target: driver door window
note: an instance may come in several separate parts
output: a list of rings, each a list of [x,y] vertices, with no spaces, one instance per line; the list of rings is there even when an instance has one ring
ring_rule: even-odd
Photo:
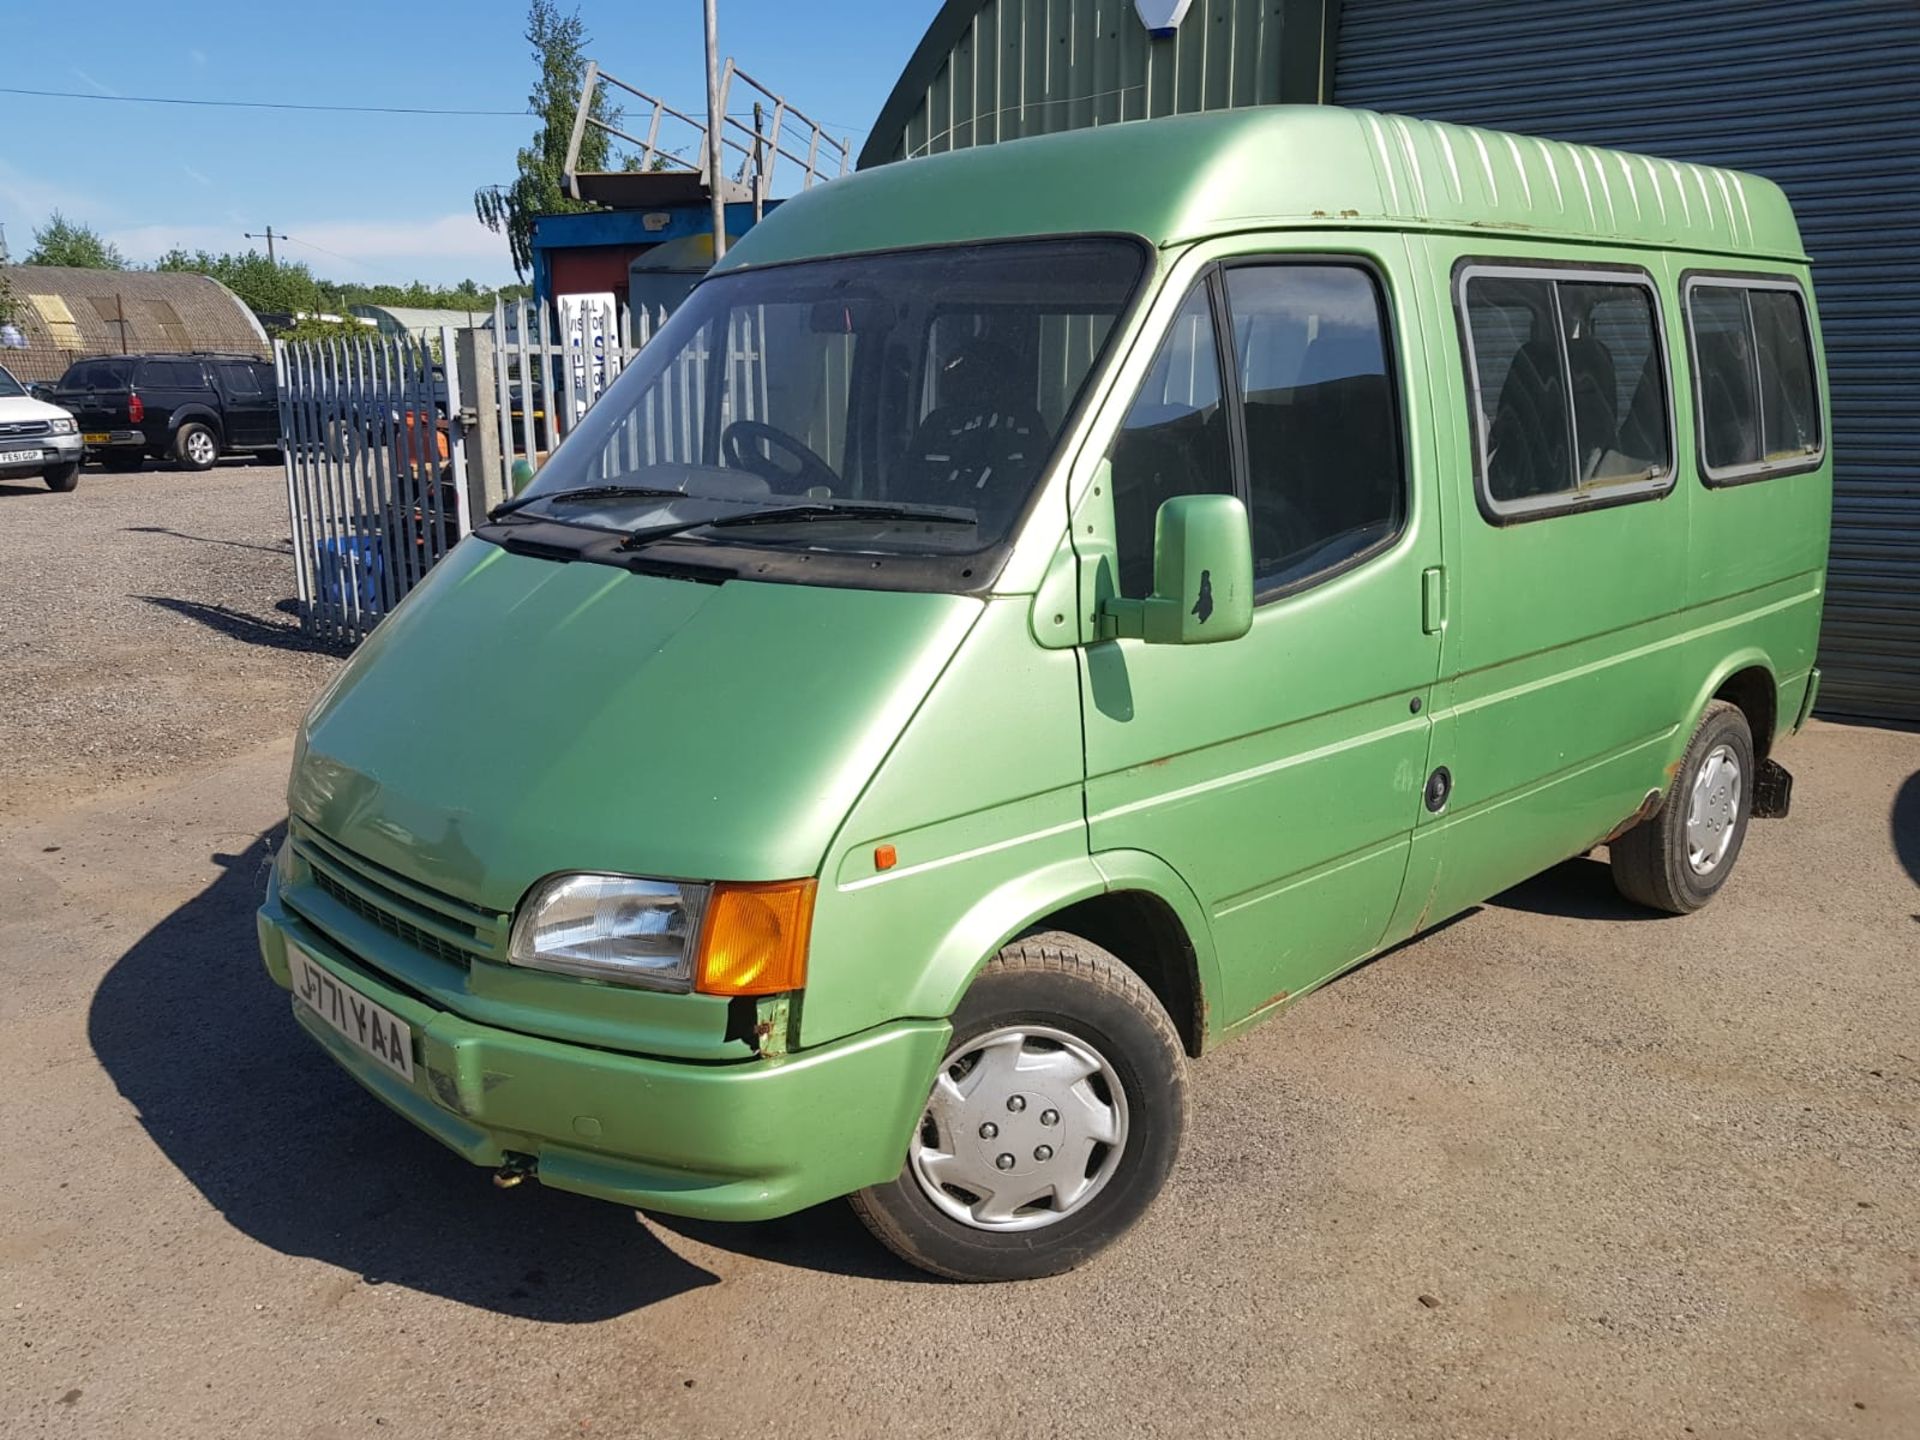
[[[1355,265],[1292,264],[1235,267],[1225,274],[1242,393],[1256,586],[1261,593],[1292,586],[1347,564],[1393,539],[1404,520],[1405,488],[1382,297],[1373,276]]]
[[[1179,494],[1238,493],[1249,508],[1258,590],[1267,596],[1339,570],[1386,545],[1401,531],[1406,511],[1406,486],[1383,295],[1371,273],[1357,265],[1275,263],[1236,265],[1196,285],[1182,306],[1110,452],[1119,592],[1132,599],[1151,593],[1154,526],[1161,503]],[[1237,397],[1223,388],[1212,292],[1221,283],[1231,321]],[[1247,474],[1236,482],[1233,447],[1241,440]],[[1241,417],[1236,436],[1233,400]]]

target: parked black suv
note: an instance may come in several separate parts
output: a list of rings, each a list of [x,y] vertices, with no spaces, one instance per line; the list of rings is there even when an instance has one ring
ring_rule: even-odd
[[[251,355],[193,354],[102,356],[75,361],[55,389],[54,402],[73,413],[84,436],[86,455],[117,471],[137,471],[149,457],[170,459],[185,469],[208,470],[223,453],[273,451],[279,447],[278,393],[274,366]]]

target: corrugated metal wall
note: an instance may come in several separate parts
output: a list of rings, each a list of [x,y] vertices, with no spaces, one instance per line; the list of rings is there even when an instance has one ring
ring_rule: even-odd
[[[1174,38],[1154,41],[1134,10],[1133,0],[986,0],[924,90],[924,99],[906,119],[903,141],[888,158],[903,158],[1123,120],[1268,103],[1281,100],[1282,5],[1276,0],[1196,0]]]
[[[1821,650],[1823,710],[1920,720],[1920,3],[1896,0],[1559,0],[1343,0],[1335,68],[1335,102],[1630,149],[1758,172],[1781,183],[1795,206],[1815,270],[1831,378],[1836,486],[1830,586]]]

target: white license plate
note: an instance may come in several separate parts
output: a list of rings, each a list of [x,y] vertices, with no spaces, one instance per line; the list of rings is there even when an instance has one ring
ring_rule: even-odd
[[[42,452],[38,449],[25,450],[0,451],[0,464],[23,463],[38,462],[42,457]]]
[[[411,1082],[414,1076],[411,1029],[404,1021],[344,984],[295,946],[287,946],[294,997],[359,1050]]]

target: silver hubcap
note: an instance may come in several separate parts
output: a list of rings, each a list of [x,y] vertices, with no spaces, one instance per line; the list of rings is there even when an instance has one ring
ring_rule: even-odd
[[[1711,874],[1724,859],[1733,835],[1742,799],[1742,776],[1738,760],[1728,746],[1715,746],[1700,766],[1692,788],[1686,820],[1686,841],[1689,864],[1697,875]]]
[[[211,436],[203,431],[197,431],[188,436],[188,455],[196,464],[210,463],[214,456],[214,446]]]
[[[1127,1142],[1128,1118],[1124,1092],[1114,1068],[1084,1040],[1046,1026],[1008,1026],[965,1042],[947,1057],[936,1080],[910,1159],[910,1169],[927,1198],[948,1216],[971,1227],[995,1231],[1029,1230],[1057,1222],[1087,1205],[1115,1173]]]

